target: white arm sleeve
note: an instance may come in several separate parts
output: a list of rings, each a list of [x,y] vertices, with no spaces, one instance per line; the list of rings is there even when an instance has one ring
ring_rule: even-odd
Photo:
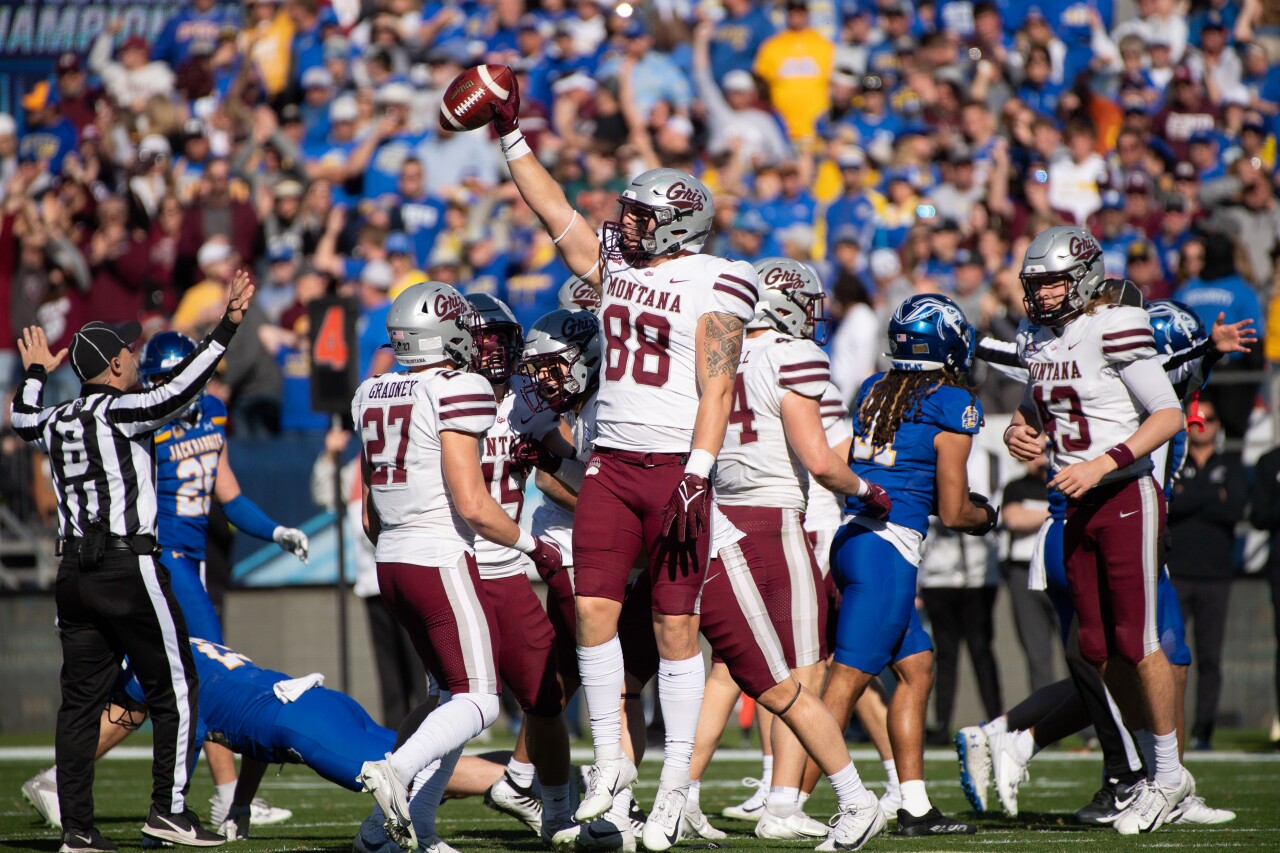
[[[1121,379],[1130,393],[1148,414],[1167,409],[1180,409],[1181,405],[1168,377],[1159,361],[1152,358],[1145,358],[1130,362],[1116,365]]]

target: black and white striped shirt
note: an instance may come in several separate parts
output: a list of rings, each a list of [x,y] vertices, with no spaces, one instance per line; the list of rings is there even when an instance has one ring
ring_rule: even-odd
[[[41,406],[46,373],[38,364],[30,367],[11,409],[11,423],[16,433],[27,442],[39,442],[49,455],[55,492],[58,496],[59,531],[62,538],[82,536],[88,524],[95,519],[106,521],[110,535],[156,534],[157,507],[153,432],[180,415],[201,392],[215,371],[237,327],[224,319],[175,370],[170,382],[146,392],[126,393],[107,385],[84,384],[80,398],[52,407]]]

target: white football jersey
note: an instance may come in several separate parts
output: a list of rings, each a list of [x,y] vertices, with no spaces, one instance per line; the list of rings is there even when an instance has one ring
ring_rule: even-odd
[[[1147,313],[1141,308],[1106,304],[1073,320],[1057,336],[1051,328],[1031,325],[1024,319],[1017,336],[1019,358],[1029,371],[1028,391],[1050,440],[1051,465],[1058,471],[1070,464],[1091,460],[1132,436],[1146,413],[1119,376],[1119,369],[1135,360],[1155,357],[1154,340]],[[1150,457],[1143,457],[1124,470],[1109,473],[1103,481],[1126,479],[1153,469]]]
[[[546,433],[548,427],[554,427],[555,415],[551,412],[530,413],[514,380],[502,401],[497,404],[496,420],[481,441],[481,462],[485,481],[490,493],[512,520],[519,524],[523,507],[526,477],[521,476],[510,460],[511,448],[522,434],[539,438]],[[503,546],[478,536],[475,540],[475,551],[481,578],[488,579],[522,575],[531,563],[527,556],[511,547]]]
[[[699,400],[695,369],[695,343],[698,320],[707,313],[720,312],[748,322],[754,315],[757,298],[757,277],[751,264],[705,255],[688,255],[648,268],[634,268],[620,262],[610,262],[605,271],[600,318],[605,339],[605,360],[599,396],[598,439],[602,446],[641,452],[688,453]]]
[[[549,538],[560,546],[563,556],[563,563],[568,566],[573,564],[572,544],[573,512],[562,507],[549,499],[544,499],[532,516],[532,531],[535,535]],[[597,394],[586,400],[579,412],[564,413],[561,417],[570,427],[576,458],[584,464],[589,460],[596,433]]]
[[[794,393],[820,400],[831,383],[828,357],[813,341],[771,332],[746,340],[735,379],[733,401],[723,446],[717,460],[715,483],[718,502],[725,505],[742,505],[805,510],[809,488],[808,473],[789,445],[782,420],[781,405],[787,394]]]
[[[374,556],[381,562],[401,562],[433,567],[454,566],[464,552],[473,552],[474,532],[455,510],[444,480],[440,436],[446,429],[482,436],[494,425],[497,408],[489,382],[478,375],[435,367],[420,373],[387,373],[367,379],[359,386],[352,404],[352,418],[361,435],[364,456],[369,465],[371,497],[382,527]]]
[[[810,488],[805,516],[805,531],[825,531],[838,529],[841,525],[843,502],[840,497],[818,484],[813,483]],[[851,421],[840,390],[834,383],[829,383],[820,401],[820,411],[828,445],[834,447],[852,437]]]

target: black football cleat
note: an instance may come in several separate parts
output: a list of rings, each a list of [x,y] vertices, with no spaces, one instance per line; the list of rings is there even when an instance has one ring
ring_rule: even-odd
[[[205,847],[220,846],[226,842],[226,836],[204,829],[195,813],[190,808],[181,814],[163,813],[152,806],[148,819],[141,829],[144,839],[148,839],[182,846]]]
[[[910,837],[944,835],[975,834],[977,830],[976,825],[964,823],[945,816],[935,807],[921,817],[912,816],[906,809],[899,809],[897,815],[898,819],[897,834]]]
[[[1079,810],[1075,814],[1078,821],[1087,825],[1098,826],[1112,826],[1116,820],[1134,800],[1138,781],[1126,783],[1112,777],[1107,779],[1102,788],[1096,793],[1091,802]]]

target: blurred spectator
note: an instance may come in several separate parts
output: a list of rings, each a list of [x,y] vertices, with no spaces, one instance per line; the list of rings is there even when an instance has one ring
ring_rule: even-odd
[[[1280,713],[1280,447],[1276,447],[1260,457],[1255,465],[1249,502],[1249,522],[1256,529],[1268,533],[1267,561],[1264,570],[1269,583],[1273,610],[1274,654],[1275,658],[1274,671],[1276,709]]]
[[[1005,486],[1001,508],[1001,521],[1007,535],[1001,569],[1009,593],[1019,640],[1026,659],[1029,681],[1033,692],[1056,681],[1054,667],[1057,621],[1053,605],[1045,591],[1028,589],[1030,565],[1036,545],[1038,531],[1049,515],[1047,493],[1047,462],[1043,456],[1026,465],[1026,474]]]
[[[120,45],[115,62],[111,57],[113,40],[123,29],[122,21],[112,21],[95,40],[89,53],[88,66],[102,80],[105,91],[117,105],[137,115],[144,113],[151,98],[168,95],[173,89],[174,77],[172,69],[162,61],[149,61],[149,44],[141,35],[128,36]]]
[[[710,134],[707,150],[712,155],[730,153],[748,166],[776,165],[790,154],[790,149],[776,119],[769,113],[756,107],[758,95],[755,81],[749,70],[733,69],[719,78],[713,77],[707,46],[711,35],[711,24],[700,23],[694,33],[693,68],[696,91],[706,111]]]
[[[359,287],[358,291],[361,313],[357,326],[359,345],[358,377],[363,378],[385,372],[390,368],[392,359],[386,357],[389,351],[383,348],[386,341],[386,320],[391,304],[388,293],[393,284],[393,270],[385,260],[373,260],[365,264],[358,276]]]
[[[1075,224],[1085,225],[1091,215],[1101,207],[1101,198],[1098,188],[1098,180],[1106,174],[1106,165],[1097,152],[1097,137],[1093,126],[1086,122],[1074,122],[1068,126],[1065,135],[1066,153],[1052,160],[1047,169],[1048,203],[1053,209],[1070,215]]]
[[[782,118],[792,140],[812,138],[817,120],[827,109],[829,102],[828,82],[834,65],[834,46],[827,38],[811,27],[807,0],[785,0],[785,29],[770,37],[761,45],[752,70],[767,84],[771,103]]]
[[[179,8],[165,23],[151,48],[151,59],[176,69],[189,58],[198,43],[212,44],[217,41],[224,27],[240,28],[241,11],[237,4],[220,3],[215,0],[191,0],[190,4]]]
[[[27,164],[35,174],[39,175],[39,181],[28,179],[28,188],[46,185],[52,176],[61,172],[64,158],[76,148],[77,136],[74,126],[59,113],[51,95],[51,87],[47,81],[39,81],[21,100],[25,118],[24,124],[25,130],[20,139],[17,154],[17,162]]]
[[[1192,627],[1195,645],[1194,658],[1197,674],[1196,703],[1191,735],[1195,750],[1211,749],[1222,682],[1222,654],[1232,579],[1235,573],[1234,549],[1236,524],[1244,517],[1248,486],[1243,467],[1238,457],[1219,451],[1220,425],[1214,401],[1202,396],[1199,409],[1204,421],[1203,429],[1189,428],[1186,434],[1187,455],[1175,484],[1168,511],[1170,543],[1165,556],[1185,617]]]
[[[711,70],[716,82],[727,87],[727,77],[731,71],[751,71],[756,57],[762,45],[776,31],[765,7],[750,0],[722,0],[724,15],[720,20],[715,22],[710,41],[710,58]]]
[[[831,377],[847,407],[851,404],[864,381],[877,372],[883,345],[879,319],[873,307],[867,289],[860,276],[846,269],[842,269],[833,284],[832,316],[838,324],[829,346],[831,358]],[[857,244],[847,235],[837,241],[837,253],[856,248]]]
[[[230,165],[225,159],[212,159],[206,167],[203,180],[197,187],[193,201],[184,217],[182,242],[179,248],[179,270],[176,276],[176,283],[180,291],[193,282],[196,270],[189,265],[199,248],[212,238],[222,237],[244,262],[256,258],[259,236],[258,217],[249,201],[249,191],[241,181],[232,181]]]
[[[247,0],[248,12],[242,35],[244,57],[252,64],[257,80],[268,97],[273,98],[281,94],[289,83],[292,41],[295,34],[295,25],[288,12],[283,7],[283,0]]]
[[[600,64],[598,78],[604,80],[626,73],[632,94],[631,105],[642,120],[648,121],[660,103],[665,103],[672,111],[687,114],[692,102],[692,88],[688,79],[678,65],[665,53],[655,50],[652,36],[646,24],[634,15],[622,32],[622,48],[619,55]]]

